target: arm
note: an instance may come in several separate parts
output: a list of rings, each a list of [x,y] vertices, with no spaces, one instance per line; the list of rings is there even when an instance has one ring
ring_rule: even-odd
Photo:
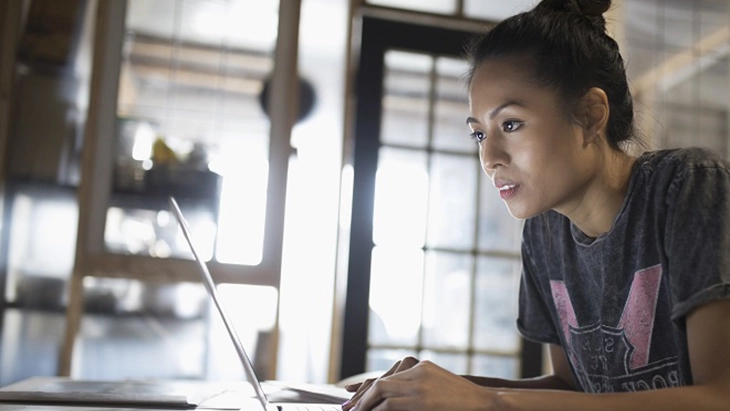
[[[686,321],[690,356],[694,385],[682,387],[633,393],[591,394],[554,391],[536,391],[532,390],[492,392],[495,405],[495,409],[560,411],[585,410],[619,410],[632,411],[661,410],[665,411],[680,410],[726,410],[730,408],[730,300],[712,302],[697,308],[689,314]]]
[[[511,380],[487,377],[473,376],[463,376],[468,380],[478,385],[485,387],[516,389],[540,389],[563,390],[575,391],[576,387],[572,376],[564,349],[559,346],[550,344],[549,349],[553,374],[529,379]]]
[[[510,411],[616,411],[643,411],[652,410],[673,411],[700,410],[705,411],[726,410],[730,407],[730,320],[730,300],[708,303],[692,311],[686,318],[690,359],[695,385],[682,387],[632,393],[592,394],[572,391],[540,389],[497,389],[479,386],[428,361],[422,361],[400,372],[378,379],[353,402],[343,409],[348,410],[354,406],[358,411],[377,410],[459,410]],[[548,381],[562,381],[565,385],[572,386],[572,381],[565,356],[558,347],[551,347],[554,375]],[[487,382],[497,382],[503,380],[481,380]]]

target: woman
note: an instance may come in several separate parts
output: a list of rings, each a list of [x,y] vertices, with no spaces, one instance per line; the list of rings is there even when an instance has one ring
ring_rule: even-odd
[[[593,410],[730,410],[730,167],[715,154],[701,149],[665,150],[633,156],[628,153],[635,144],[632,101],[617,44],[606,33],[604,16],[611,0],[544,0],[531,11],[504,20],[478,40],[470,49],[471,70],[468,77],[471,113],[467,121],[478,147],[483,170],[493,181],[512,216],[526,220],[523,236],[523,275],[520,290],[518,328],[524,337],[548,345],[553,373],[530,381],[456,376],[430,362],[406,358],[377,380],[348,387],[356,393],[343,410]]]

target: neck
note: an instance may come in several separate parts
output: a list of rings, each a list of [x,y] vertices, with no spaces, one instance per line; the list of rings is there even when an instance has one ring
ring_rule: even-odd
[[[587,185],[579,200],[566,212],[557,210],[568,217],[574,225],[580,229],[587,236],[595,238],[610,230],[617,215],[620,211],[629,187],[631,172],[636,159],[624,153],[608,149],[598,173]]]

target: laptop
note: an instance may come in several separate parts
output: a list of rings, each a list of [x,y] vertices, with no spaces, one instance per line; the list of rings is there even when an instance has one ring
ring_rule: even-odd
[[[169,200],[170,205],[193,255],[199,270],[203,284],[211,297],[238,355],[244,370],[246,378],[253,388],[260,407],[265,411],[289,411],[293,410],[306,411],[312,410],[323,411],[341,411],[341,404],[349,397],[340,397],[327,394],[327,389],[308,390],[302,385],[282,387],[292,391],[306,395],[308,394],[322,398],[326,398],[336,401],[322,404],[286,402],[270,402],[255,372],[249,357],[220,299],[214,282],[207,266],[198,253],[193,243],[191,234],[186,221],[175,198],[171,196]]]

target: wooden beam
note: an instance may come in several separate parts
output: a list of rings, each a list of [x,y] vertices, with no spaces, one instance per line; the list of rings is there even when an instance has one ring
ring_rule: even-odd
[[[78,191],[79,217],[75,261],[69,285],[69,293],[67,309],[65,334],[59,358],[58,372],[59,376],[70,376],[72,371],[72,356],[83,310],[83,278],[86,273],[85,259],[88,255],[102,252],[103,244],[98,240],[104,238],[103,231],[105,226],[106,206],[109,194],[108,185],[112,178],[110,165],[113,140],[116,124],[116,115],[117,89],[121,64],[121,53],[123,41],[126,10],[126,0],[97,2],[97,11],[94,31],[95,35],[89,108],[84,136],[81,167],[82,173]]]
[[[268,107],[271,123],[269,146],[269,166],[263,264],[280,277],[284,232],[286,195],[289,159],[292,152],[291,135],[299,110],[299,81],[298,64],[299,30],[301,7],[301,0],[279,0],[279,11],[278,33],[276,45],[273,74],[271,80]],[[279,331],[279,312],[277,308],[275,326],[271,336],[268,374],[262,377],[268,379],[276,379]]]
[[[359,7],[356,13],[361,16],[414,24],[446,29],[464,31],[470,31],[478,34],[497,23],[473,18],[463,17],[426,12],[408,10],[391,7],[379,6],[368,4]]]

